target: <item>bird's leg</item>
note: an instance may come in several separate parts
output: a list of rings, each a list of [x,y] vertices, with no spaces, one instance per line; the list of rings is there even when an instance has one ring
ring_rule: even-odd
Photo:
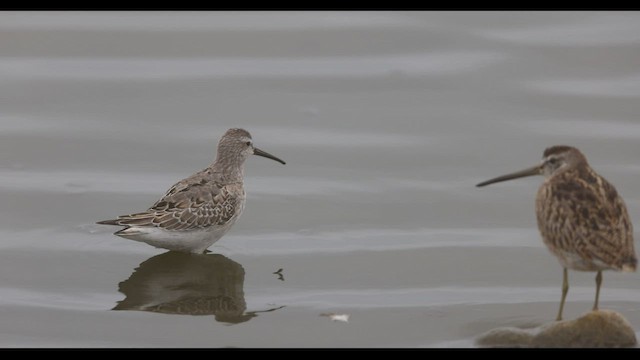
[[[595,301],[593,309],[594,311],[598,310],[598,306],[600,289],[602,281],[602,271],[598,271],[596,277],[596,292]]]
[[[562,314],[565,301],[569,288],[568,279],[568,272],[567,268],[563,268],[563,275],[562,294],[561,301],[556,321],[561,321],[562,319]]]

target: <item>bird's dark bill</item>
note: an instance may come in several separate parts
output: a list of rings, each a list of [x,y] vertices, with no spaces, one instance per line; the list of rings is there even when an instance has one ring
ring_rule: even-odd
[[[516,172],[500,176],[480,183],[475,186],[480,187],[499,182],[507,181],[510,180],[529,176],[538,175],[542,173],[542,169],[540,165],[536,165],[536,166],[529,168]]]
[[[254,155],[256,155],[260,156],[274,160],[283,164],[287,164],[284,161],[278,158],[277,157],[266,152],[257,148],[254,148]]]

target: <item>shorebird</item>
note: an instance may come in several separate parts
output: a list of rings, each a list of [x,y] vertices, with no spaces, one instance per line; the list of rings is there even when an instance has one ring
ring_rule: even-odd
[[[127,215],[121,215],[116,219],[96,222],[100,224],[125,226],[125,228],[114,233],[114,235],[133,240],[140,241],[159,248],[194,253],[202,253],[228,231],[240,216],[244,209],[246,196],[243,185],[244,169],[244,162],[252,154],[268,158],[286,164],[282,160],[253,146],[251,135],[245,129],[229,129],[219,141],[216,160],[208,167],[174,184],[165,194],[146,211]]]
[[[550,252],[557,257],[563,268],[563,278],[561,302],[556,320],[561,320],[565,299],[569,289],[568,278],[568,269],[583,271],[596,271],[596,292],[593,310],[597,310],[603,270],[612,270],[626,272],[634,272],[638,263],[634,247],[632,226],[624,201],[612,185],[589,166],[585,157],[578,149],[568,146],[553,146],[545,150],[541,163],[530,168],[491,179],[475,185],[480,187],[494,183],[534,175],[545,175],[545,180],[537,192],[536,201],[537,224],[543,240]]]

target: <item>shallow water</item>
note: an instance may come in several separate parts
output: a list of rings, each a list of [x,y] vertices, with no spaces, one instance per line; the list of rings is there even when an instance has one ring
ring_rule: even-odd
[[[639,150],[640,130],[640,14],[620,12],[192,12],[170,13],[2,12],[0,18],[0,276],[0,347],[471,347],[475,336],[500,326],[533,327],[554,319],[560,295],[561,268],[543,246],[536,229],[533,200],[541,179],[530,178],[481,189],[473,187],[478,181],[535,164],[547,145],[576,145],[625,198],[633,222],[640,220]],[[206,166],[214,156],[217,139],[229,127],[246,127],[259,147],[287,161],[286,167],[258,156],[246,162],[247,208],[234,228],[203,257],[180,256],[111,235],[114,229],[93,222],[147,208],[174,182]],[[619,311],[640,330],[638,274],[605,273],[600,307]],[[571,272],[565,318],[573,318],[591,309],[595,274]],[[321,313],[350,314],[349,323],[332,321]]]

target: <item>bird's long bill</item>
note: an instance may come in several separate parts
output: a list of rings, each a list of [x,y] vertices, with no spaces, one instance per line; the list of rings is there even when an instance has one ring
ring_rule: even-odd
[[[491,184],[510,180],[529,176],[538,175],[542,173],[542,169],[541,165],[536,165],[536,166],[529,168],[516,172],[500,176],[480,183],[475,186],[482,187]]]
[[[260,156],[274,160],[283,164],[287,164],[284,161],[278,158],[277,157],[266,152],[257,148],[254,148],[254,155],[256,155]]]

